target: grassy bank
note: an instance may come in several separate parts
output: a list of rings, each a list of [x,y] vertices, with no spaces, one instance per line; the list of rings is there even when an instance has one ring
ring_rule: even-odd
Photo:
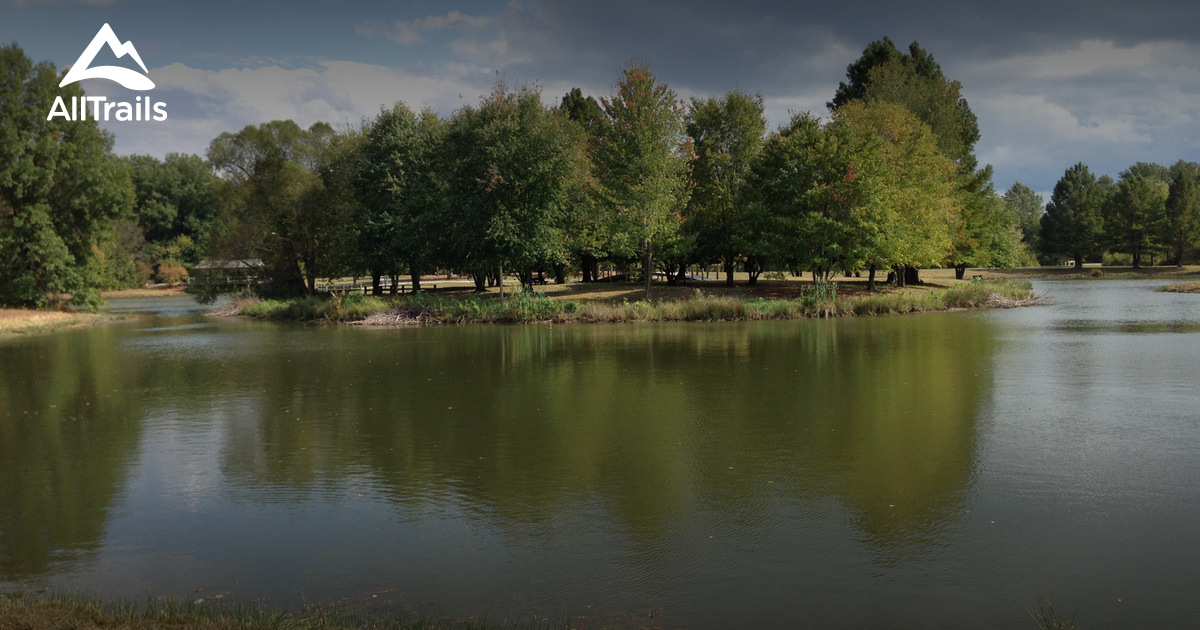
[[[205,600],[183,600],[175,598],[149,598],[141,603],[123,602],[104,603],[94,598],[68,595],[33,596],[24,594],[0,594],[0,630],[62,630],[66,629],[145,630],[321,630],[551,630],[579,628],[600,628],[624,625],[623,618],[609,621],[564,618],[560,620],[538,619],[515,621],[491,621],[485,618],[441,619],[409,613],[386,614],[355,607],[309,607],[297,612],[279,612],[267,610],[260,605],[245,606]],[[649,614],[630,616],[632,620],[650,619]]]
[[[94,325],[111,320],[111,316],[102,314],[81,312],[43,311],[20,309],[0,309],[0,337],[44,333],[70,327],[77,327]]]
[[[884,314],[1016,306],[1030,303],[1033,298],[1030,282],[999,280],[963,283],[937,289],[916,288],[885,293],[860,293],[842,298],[836,284],[809,286],[786,298],[707,293],[695,288],[688,293],[676,292],[658,300],[650,301],[591,297],[587,286],[573,292],[561,289],[553,294],[517,293],[502,301],[495,295],[484,296],[422,293],[388,300],[358,295],[330,298],[312,297],[283,301],[246,300],[237,303],[224,313],[268,320],[350,322],[379,326],[449,323],[594,323],[761,320]]]
[[[1159,290],[1164,292],[1187,293],[1200,293],[1200,282],[1188,282],[1184,283],[1177,283],[1163,286]]]

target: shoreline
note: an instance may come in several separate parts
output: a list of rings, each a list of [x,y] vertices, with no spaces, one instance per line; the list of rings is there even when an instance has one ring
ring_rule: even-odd
[[[836,284],[789,288],[790,294],[780,296],[776,287],[767,287],[756,295],[709,292],[693,287],[660,292],[660,298],[650,301],[611,297],[611,291],[596,293],[594,287],[578,286],[553,293],[514,293],[501,302],[495,294],[418,294],[385,299],[357,294],[330,297],[310,297],[285,300],[244,299],[209,314],[213,316],[238,316],[257,320],[307,322],[381,328],[395,328],[421,325],[699,322],[777,320],[861,316],[1017,307],[1038,303],[1030,282],[1022,280],[964,281],[947,287],[936,284],[877,293],[847,291],[842,297]],[[618,286],[617,295],[629,293]]]
[[[74,312],[58,311],[41,311],[25,309],[0,309],[0,339],[29,335],[48,333],[65,329],[90,327],[124,319],[121,316],[107,313]]]

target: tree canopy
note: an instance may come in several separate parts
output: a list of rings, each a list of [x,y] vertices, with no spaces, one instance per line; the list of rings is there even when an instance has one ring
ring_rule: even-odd
[[[1066,171],[1056,185],[1041,221],[1041,251],[1050,254],[1066,255],[1072,258],[1076,267],[1080,269],[1086,257],[1093,257],[1099,253],[1101,247],[1103,224],[1103,208],[1109,196],[1105,183],[1097,180],[1084,163],[1077,163]]]
[[[614,248],[635,254],[642,259],[646,297],[650,296],[654,251],[677,236],[683,210],[690,196],[689,173],[693,150],[691,139],[687,135],[684,121],[685,107],[670,88],[656,77],[645,63],[631,62],[625,69],[613,95],[600,101],[606,117],[598,127],[593,151],[603,198],[611,220]]]
[[[84,95],[78,83],[59,88],[59,75],[52,63],[33,63],[16,44],[0,48],[0,305],[45,307],[69,295],[74,305],[92,307],[98,303],[98,289],[103,284],[104,244],[113,238],[114,219],[131,214],[133,192],[128,165],[112,154],[112,136],[101,131],[94,120],[70,121],[60,118],[46,119],[56,96],[70,98]]]

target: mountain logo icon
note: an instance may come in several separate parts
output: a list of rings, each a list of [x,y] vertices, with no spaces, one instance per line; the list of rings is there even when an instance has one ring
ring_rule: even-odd
[[[136,90],[150,90],[156,86],[147,76],[127,68],[116,66],[101,66],[89,67],[98,52],[106,44],[118,58],[130,55],[145,72],[149,72],[131,41],[121,43],[109,24],[105,23],[62,80],[59,88],[83,79],[102,78],[114,81],[129,89]]]

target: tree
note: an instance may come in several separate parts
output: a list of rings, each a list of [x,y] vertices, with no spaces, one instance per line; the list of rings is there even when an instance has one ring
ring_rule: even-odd
[[[904,56],[887,36],[882,39],[872,42],[865,48],[860,58],[849,65],[846,73],[848,82],[840,82],[833,99],[826,106],[833,111],[851,101],[864,99],[869,81],[869,73],[875,67],[894,61],[902,61]]]
[[[1163,220],[1160,226],[1160,238],[1177,267],[1182,267],[1184,256],[1195,246],[1200,237],[1200,164],[1180,160],[1170,167],[1169,177],[1170,181]]]
[[[589,150],[587,160],[578,162],[580,171],[574,179],[577,185],[571,190],[571,198],[567,206],[567,227],[568,247],[572,256],[579,261],[583,283],[598,279],[600,259],[607,256],[612,238],[611,231],[602,211]],[[561,101],[559,113],[575,123],[574,133],[583,147],[588,147],[594,144],[596,132],[603,121],[604,113],[599,104],[592,96],[584,97],[579,88],[573,88]],[[565,277],[556,270],[556,281],[565,282]]]
[[[33,63],[16,44],[0,48],[0,304],[43,308],[69,294],[74,305],[93,308],[98,304],[103,245],[113,237],[115,219],[128,216],[134,198],[127,165],[112,156],[112,136],[100,130],[95,121],[69,121],[58,117],[46,120],[57,95],[67,100],[84,95],[78,83],[58,88],[60,78],[52,63]]]
[[[598,126],[594,154],[604,201],[612,221],[615,247],[639,256],[642,260],[646,298],[650,297],[655,247],[675,236],[682,220],[681,212],[689,198],[689,168],[693,151],[684,126],[684,107],[670,88],[656,78],[646,64],[634,62],[627,66],[613,96],[601,100],[606,119]]]
[[[1002,197],[1009,212],[1015,216],[1022,233],[1022,241],[1031,249],[1036,248],[1038,241],[1040,226],[1040,220],[1045,208],[1043,199],[1029,187],[1016,181]]]
[[[560,106],[560,112],[570,119],[578,123],[590,131],[603,121],[604,112],[593,96],[584,97],[580,88],[572,88],[572,90],[563,96]]]
[[[1005,266],[1014,264],[1023,254],[1010,216],[997,205],[991,182],[991,168],[977,169],[978,162],[972,151],[980,136],[977,119],[961,94],[962,84],[946,77],[932,55],[914,41],[906,53],[899,52],[888,38],[867,45],[862,56],[847,68],[848,83],[841,83],[830,106],[838,109],[855,100],[894,103],[905,107],[931,128],[941,152],[957,164],[962,213],[957,223],[953,253],[944,262],[955,265],[958,277],[962,276],[967,266]],[[916,279],[916,268],[907,267],[908,276]]]
[[[585,156],[581,137],[571,121],[542,105],[539,91],[523,86],[512,92],[500,82],[476,109],[464,107],[452,118],[447,143],[450,150],[448,199],[451,211],[457,215],[454,229],[459,230],[461,260],[467,264],[481,264],[485,270],[495,266],[515,269],[527,291],[531,286],[535,267],[563,262],[566,256],[565,211]]]
[[[869,71],[869,81],[864,92],[864,101],[881,101],[903,105],[929,126],[937,138],[939,149],[959,165],[961,172],[968,175],[974,173],[977,163],[972,151],[980,136],[977,120],[966,101],[961,95],[962,83],[944,77],[938,64],[914,42],[913,46],[920,58],[920,64],[930,66],[934,69],[925,74],[918,70],[917,61],[910,57],[907,62],[897,59],[874,67]]]
[[[380,294],[380,277],[386,273],[395,279],[401,267],[408,267],[414,292],[420,289],[420,275],[432,265],[438,252],[439,226],[443,204],[442,183],[439,174],[438,154],[446,125],[428,108],[418,116],[402,102],[396,102],[391,109],[384,109],[367,128],[354,181],[360,204],[355,220],[358,229],[357,248],[359,257],[358,266],[371,274],[374,293]]]
[[[136,200],[133,213],[134,227],[146,243],[136,251],[139,266],[145,266],[147,270],[160,265],[178,265],[196,263],[207,248],[215,214],[218,179],[207,162],[199,156],[174,153],[168,153],[163,161],[148,155],[134,155],[123,158],[130,165]]]
[[[720,260],[725,271],[727,286],[734,286],[733,275],[736,264],[741,260],[746,261],[752,284],[761,268],[761,256],[755,256],[762,247],[749,229],[753,223],[748,217],[751,207],[745,200],[745,183],[751,167],[761,150],[766,126],[762,97],[731,90],[723,98],[692,99],[686,123],[688,136],[694,141],[695,155],[691,172],[695,186],[687,206],[687,229],[697,234],[697,249],[700,256],[708,260]]]
[[[861,177],[874,176],[878,181],[873,184],[876,196],[872,206],[864,210],[864,224],[860,234],[867,255],[863,262],[869,269],[869,286],[873,288],[874,272],[879,265],[894,266],[901,277],[903,269],[937,264],[943,261],[952,247],[952,235],[961,223],[962,203],[958,188],[957,165],[939,149],[936,134],[904,106],[879,101],[851,102],[839,110],[831,126],[844,125],[858,133],[867,135],[878,148],[878,169],[872,170],[862,169]]]
[[[1106,205],[1104,222],[1107,242],[1114,250],[1130,254],[1133,268],[1140,268],[1142,257],[1156,246],[1156,235],[1165,215],[1165,205],[1168,198],[1167,169],[1157,164],[1137,163],[1121,173],[1116,189]]]
[[[1099,252],[1103,235],[1103,221],[1102,210],[1108,198],[1107,185],[1093,176],[1087,166],[1081,162],[1067,169],[1056,185],[1040,224],[1041,241],[1040,250],[1048,254],[1067,255],[1073,259],[1076,269],[1081,268],[1086,257],[1094,256]]]
[[[804,113],[793,116],[790,123],[768,138],[751,174],[749,188],[765,214],[771,217],[776,254],[795,270],[806,269],[811,271],[815,282],[827,281],[835,271],[853,269],[870,256],[870,237],[863,237],[879,225],[869,214],[869,210],[892,207],[877,203],[881,154],[878,145],[869,135],[856,133],[849,124],[822,126],[817,117]]]
[[[322,201],[325,183],[319,171],[333,161],[343,140],[329,124],[317,122],[305,131],[290,120],[264,123],[258,127],[248,126],[236,134],[225,132],[211,142],[207,158],[229,181],[227,214],[219,248],[229,257],[260,257],[267,266],[267,290],[285,293],[315,292],[315,279],[338,267],[336,254],[348,228],[349,217],[343,204],[325,205]]]

